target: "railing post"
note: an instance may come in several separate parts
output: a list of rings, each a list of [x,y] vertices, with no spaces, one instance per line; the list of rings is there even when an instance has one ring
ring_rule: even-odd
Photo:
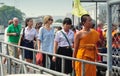
[[[82,71],[81,75],[82,73],[82,76],[85,76],[85,63],[84,62],[80,62],[82,63],[82,68],[81,66]]]
[[[4,76],[3,72],[4,74],[3,69],[2,60],[2,56],[0,56],[0,64],[1,76]],[[0,41],[0,53],[2,53],[2,43]]]
[[[46,63],[46,68],[48,68],[48,54],[45,54],[46,58],[46,59],[45,63],[46,61],[45,65]]]
[[[64,70],[65,67],[64,68],[65,65],[65,61],[63,57],[62,58],[62,65],[61,70],[62,68],[62,73],[66,72],[65,71],[65,68]]]
[[[9,57],[7,63],[8,61],[7,65],[8,63],[7,67],[9,68],[7,68],[8,70],[8,74],[11,74],[11,59]]]
[[[18,71],[18,75],[20,73],[21,75],[22,71],[21,73],[22,68],[22,64],[20,64],[20,67]]]
[[[0,53],[2,53],[2,43],[0,41]]]
[[[0,41],[0,53],[2,53],[2,43]],[[2,55],[1,58],[2,60]]]
[[[36,54],[33,50],[33,64],[36,64],[36,59],[35,56]]]
[[[107,3],[107,22],[108,26],[107,35],[107,46],[108,44],[107,48],[108,46],[107,53],[108,51],[107,61],[107,65],[108,65],[107,69],[106,76],[112,76],[112,14],[111,5],[109,5],[109,1],[111,0],[108,0]]]
[[[22,53],[23,51],[22,56],[23,61],[25,58],[25,49],[22,48]]]
[[[27,74],[25,73],[27,73],[26,65],[24,64],[22,64],[23,69],[23,73]]]
[[[14,51],[14,57],[17,58],[18,53],[17,52],[17,48],[14,46],[13,45]],[[14,73],[16,74],[16,64],[18,64],[13,62],[15,61],[12,61],[14,69]]]
[[[36,57],[35,59],[36,55],[36,52],[33,51],[33,64],[36,64]],[[34,72],[35,74],[35,69]]]
[[[20,66],[18,74],[26,74],[27,72],[26,64],[22,63]]]
[[[10,64],[10,61],[8,57],[7,60],[7,73],[11,74],[10,73],[10,66],[9,68]],[[8,44],[6,44],[6,47],[7,55],[9,55],[8,48]]]
[[[4,71],[2,61],[2,57],[0,55],[0,62],[1,60],[0,65],[1,75],[0,76],[4,76]]]
[[[21,49],[21,59],[24,60],[24,49],[19,48]]]

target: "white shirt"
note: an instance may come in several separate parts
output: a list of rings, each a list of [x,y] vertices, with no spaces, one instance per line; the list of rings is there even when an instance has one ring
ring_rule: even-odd
[[[7,42],[8,40],[7,32],[8,26],[5,30],[4,37],[4,42]]]
[[[8,42],[7,30],[8,28],[9,27],[5,28],[4,37],[4,42]],[[2,48],[3,52],[2,50],[2,53],[5,54],[7,53],[6,49],[7,50],[6,48],[7,44],[5,44],[1,46],[5,48]]]
[[[37,32],[35,28],[28,29],[28,27],[25,27],[24,33],[25,35],[24,34],[25,39],[33,41],[31,40],[34,40],[34,38],[37,38]],[[23,34],[23,30],[22,28],[21,35]]]
[[[65,37],[62,33],[61,31],[63,31],[66,36],[67,37],[69,41],[71,46],[73,45],[74,39],[74,32],[71,30],[69,30],[68,35],[62,28],[62,30],[57,32],[55,37],[55,41],[58,42],[58,46],[61,47],[69,46],[69,45]]]

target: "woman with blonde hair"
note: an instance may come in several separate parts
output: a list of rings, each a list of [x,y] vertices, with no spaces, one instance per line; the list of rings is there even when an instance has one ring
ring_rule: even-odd
[[[44,17],[43,22],[43,27],[40,28],[38,36],[38,50],[41,50],[45,52],[52,53],[53,53],[54,37],[54,29],[50,27],[53,22],[53,20],[52,16],[48,15]],[[50,63],[50,69],[54,70],[54,62],[52,62],[52,57],[53,56],[49,55],[51,65]],[[46,61],[46,57],[44,53],[43,55],[43,62],[42,60],[43,67],[45,67]]]

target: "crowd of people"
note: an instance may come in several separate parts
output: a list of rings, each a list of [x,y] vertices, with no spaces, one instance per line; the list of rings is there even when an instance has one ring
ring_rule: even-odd
[[[53,17],[49,15],[45,16],[43,20],[43,22],[40,22],[36,23],[35,27],[33,27],[33,19],[31,18],[27,18],[25,21],[25,27],[22,29],[21,25],[19,23],[19,19],[17,18],[16,17],[9,21],[9,25],[6,29],[5,32],[5,36],[7,36],[5,41],[10,43],[13,44],[21,46],[21,45],[28,48],[36,49],[39,51],[43,50],[41,51],[47,52],[53,54],[57,54],[75,58],[82,59],[95,62],[98,61],[98,52],[97,48],[102,47],[106,47],[106,31],[107,29],[103,31],[102,29],[104,25],[103,23],[99,23],[97,28],[95,31],[94,27],[93,29],[94,25],[90,16],[91,15],[86,14],[81,17],[81,23],[82,27],[80,30],[74,29],[76,28],[71,28],[72,26],[72,20],[69,18],[68,17],[64,18],[63,23],[63,27],[58,29],[56,32],[55,29],[51,27],[53,22]],[[65,59],[65,61],[64,65],[65,65],[64,69],[64,73],[68,74],[72,72],[73,69],[75,69],[75,72],[76,76],[81,76],[81,62],[69,60]],[[51,70],[55,70],[61,72],[62,61],[61,58],[54,56],[48,55],[48,56],[50,60],[50,68]],[[86,75],[84,76],[96,76],[96,66],[94,65],[89,64],[85,64],[85,71]],[[20,48],[17,48],[9,45],[8,48],[8,52],[10,56],[15,56],[16,58],[20,58],[19,57],[21,50]],[[32,63],[33,59],[33,52],[25,49],[24,52],[25,53],[24,55],[26,62]],[[113,46],[114,48],[119,47],[114,40],[116,36],[116,28],[113,28],[112,32],[113,40]],[[43,58],[41,67],[42,66],[45,67],[46,63],[46,58],[45,54],[42,54]],[[4,59],[3,63],[7,62],[6,61],[6,59]],[[14,52],[14,48],[15,50],[17,52]],[[115,27],[114,23],[113,26],[114,27]],[[22,45],[21,43],[22,41]]]

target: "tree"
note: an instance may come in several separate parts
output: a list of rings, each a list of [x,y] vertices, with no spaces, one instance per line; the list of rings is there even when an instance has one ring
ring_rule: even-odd
[[[106,5],[100,5],[99,8],[99,17],[98,18],[101,22],[106,23],[107,21],[107,14]],[[111,13],[112,17],[112,23],[118,23],[118,11],[116,11],[120,8],[119,7],[118,5],[114,5],[113,7],[112,5],[112,15]]]
[[[101,22],[106,23],[107,18],[105,17],[107,16],[106,7],[105,5],[100,5],[99,8],[99,17],[98,18]]]
[[[62,19],[58,19],[54,22],[62,23],[64,21]]]
[[[13,6],[9,6],[3,5],[5,6],[0,7],[0,25],[2,25],[7,26],[8,24],[8,20],[13,19],[15,17],[17,17],[18,18],[20,23],[24,22],[23,21],[24,16],[25,18],[25,14],[18,9]]]

